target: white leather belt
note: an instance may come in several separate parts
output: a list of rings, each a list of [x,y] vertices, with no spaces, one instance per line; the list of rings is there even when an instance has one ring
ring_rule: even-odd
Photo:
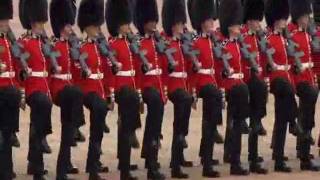
[[[243,79],[244,78],[244,74],[242,73],[233,73],[233,74],[228,77],[228,78],[235,79]]]
[[[95,73],[97,74],[92,74],[87,78],[95,80],[100,80],[104,78],[104,74],[102,73]]]
[[[279,65],[275,64],[275,66],[276,70],[281,71],[286,71],[290,70],[291,66],[289,65]]]
[[[302,68],[305,69],[310,69],[314,67],[314,63],[312,62],[308,62],[306,63],[302,63]]]
[[[9,71],[4,72],[0,73],[0,78],[14,78],[15,76],[15,72],[11,71],[12,72]]]
[[[197,72],[200,74],[209,75],[214,75],[215,74],[215,70],[211,68],[209,69],[201,69]]]
[[[127,71],[121,71],[117,72],[117,74],[115,75],[120,76],[130,77],[135,76],[135,70],[131,70]]]
[[[63,80],[71,80],[72,78],[72,74],[68,74],[70,73],[66,74],[55,74],[51,77],[58,79]]]
[[[169,74],[169,77],[180,78],[187,78],[187,73],[185,72],[173,72]]]
[[[152,70],[151,70],[146,73],[145,75],[149,76],[160,75],[162,74],[162,69],[157,68]]]
[[[31,72],[31,75],[29,76],[34,77],[40,77],[44,78],[48,77],[48,72],[44,71],[40,72],[36,72],[35,71]]]

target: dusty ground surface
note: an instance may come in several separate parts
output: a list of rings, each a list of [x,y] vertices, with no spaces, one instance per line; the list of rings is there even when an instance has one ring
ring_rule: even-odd
[[[289,163],[294,168],[294,172],[288,175],[276,173],[272,172],[273,162],[271,159],[271,152],[270,147],[271,135],[273,124],[273,113],[272,100],[271,98],[268,108],[269,113],[263,122],[268,132],[268,136],[259,139],[261,155],[265,156],[266,161],[265,165],[270,169],[271,173],[266,176],[251,175],[247,177],[237,177],[229,175],[229,165],[223,163],[215,168],[223,174],[221,179],[226,180],[240,179],[238,180],[255,180],[259,179],[264,180],[300,180],[304,179],[309,180],[320,180],[320,173],[301,172],[299,169],[299,163],[295,157],[295,140],[293,136],[289,135],[287,140],[286,149],[286,154],[290,159]],[[116,168],[117,164],[116,157],[117,130],[116,119],[116,112],[110,112],[106,120],[111,129],[111,133],[104,136],[103,143],[103,150],[104,154],[101,158],[104,164],[109,166],[112,172],[102,175],[108,179],[115,180],[119,179],[119,174]],[[190,126],[190,133],[188,137],[188,141],[190,146],[185,152],[187,158],[195,162],[195,167],[184,170],[190,174],[190,179],[195,180],[203,179],[201,176],[201,167],[199,164],[198,152],[200,140],[201,118],[201,110],[197,112],[193,111]],[[21,113],[21,121],[19,137],[21,142],[21,149],[14,149],[14,158],[15,170],[18,175],[18,180],[31,180],[32,178],[26,175],[28,142],[29,120],[29,110]],[[166,109],[163,132],[164,136],[163,145],[159,155],[159,158],[162,165],[162,171],[170,178],[170,171],[169,166],[173,116],[172,115],[172,105],[169,103]],[[53,180],[55,177],[55,167],[59,145],[60,131],[59,109],[53,108],[53,122],[54,133],[48,137],[49,142],[53,150],[53,154],[45,156],[45,165],[49,172],[48,179]],[[81,174],[73,177],[80,180],[87,179],[87,175],[84,172],[87,150],[87,142],[73,149],[72,159],[74,164],[80,168]],[[144,162],[140,157],[140,150],[135,150],[132,154],[132,162],[139,164],[139,170],[133,173],[141,179],[146,179],[146,172],[143,168]],[[18,35],[24,32],[17,17],[17,6],[18,0],[14,0],[15,6],[15,16],[13,22],[13,29]],[[247,136],[243,136],[243,153],[242,158],[245,165],[247,166]],[[223,150],[223,146],[216,145],[214,156],[222,161]],[[313,132],[314,137],[318,137],[319,133],[320,119],[319,108],[317,108],[317,126]],[[88,139],[88,123],[82,130]],[[139,140],[142,140],[143,129],[138,131]],[[318,149],[314,146],[311,151],[316,154]],[[220,132],[224,133],[225,127],[220,127]],[[48,30],[50,35],[51,30],[48,24]],[[88,114],[86,110],[86,117],[88,120]],[[317,162],[319,160],[317,155]]]

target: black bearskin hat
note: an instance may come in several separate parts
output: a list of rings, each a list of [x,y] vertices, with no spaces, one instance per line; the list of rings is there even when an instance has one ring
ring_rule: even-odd
[[[300,17],[304,15],[308,15],[311,14],[312,10],[311,9],[311,4],[310,0],[289,0],[290,7],[290,11],[291,17],[293,22],[296,22]]]
[[[29,21],[27,12],[25,2],[28,0],[20,0],[19,3],[19,18],[22,25],[24,29],[30,30],[31,28],[31,26],[30,21]]]
[[[52,0],[50,6],[50,16],[51,24],[55,37],[60,37],[60,32],[67,24],[73,25],[75,24],[76,10],[75,0]]]
[[[186,23],[187,19],[186,14],[186,9],[185,0],[163,0],[162,17],[162,22],[164,30],[167,35],[172,36],[172,26],[180,22],[185,23]]]
[[[229,36],[229,32],[228,29],[230,26],[237,25],[241,25],[243,21],[242,20],[243,12],[243,8],[240,0],[222,0],[220,6],[219,14],[220,26],[222,34],[227,37]]]
[[[216,19],[215,6],[215,1],[213,0],[188,0],[188,9],[191,22],[193,28],[199,32],[201,31],[201,24],[205,21],[209,19]]]
[[[137,0],[135,7],[134,16],[134,23],[138,30],[141,35],[144,35],[144,25],[149,22],[153,21],[157,22],[159,21],[159,17],[157,4],[156,0]]]
[[[273,27],[275,21],[282,19],[288,19],[289,15],[289,5],[288,0],[267,0],[266,3],[265,12],[265,16],[267,24],[269,27]]]
[[[0,3],[0,20],[5,20],[12,19],[13,17],[13,9],[12,0],[1,0]]]
[[[48,20],[48,4],[47,0],[26,0],[25,3],[26,9],[30,23],[39,22],[47,22]]]
[[[78,17],[78,21],[77,22],[80,29],[83,32],[86,27],[91,26],[101,26],[104,22],[104,1],[102,0],[82,0],[79,7]]]
[[[315,22],[318,24],[320,23],[320,1],[315,0],[312,5],[313,7],[313,14]]]
[[[106,7],[105,17],[108,30],[112,37],[113,36],[117,36],[118,34],[119,27],[124,24],[130,24],[132,21],[132,9],[133,11],[131,2],[128,1],[130,0],[107,0]]]
[[[264,1],[262,0],[244,0],[244,22],[248,21],[249,20],[257,20],[262,21],[264,16]]]

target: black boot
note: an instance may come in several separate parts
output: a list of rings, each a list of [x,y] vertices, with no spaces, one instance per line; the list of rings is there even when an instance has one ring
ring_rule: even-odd
[[[262,125],[261,123],[261,126],[258,132],[258,135],[261,136],[266,136],[267,135],[267,131],[266,130]]]
[[[311,160],[307,160],[305,161],[301,160],[300,165],[300,169],[303,171],[320,171],[320,167],[314,164]]]
[[[209,164],[212,166],[213,164],[213,166],[218,165],[220,164],[218,163],[220,163],[218,159],[211,159]],[[203,166],[204,162],[204,161],[201,157],[201,163]]]
[[[28,165],[27,170],[27,174],[30,175],[34,175],[35,174],[35,170],[33,165],[31,165],[33,164],[29,162]],[[45,175],[48,174],[48,170],[44,169],[42,173],[39,174]]]
[[[164,180],[165,178],[165,176],[157,170],[150,170],[152,169],[148,170],[147,174],[147,178],[151,180]]]
[[[77,128],[75,131],[74,140],[75,138],[76,142],[85,142],[86,140],[85,136],[83,134],[80,130],[80,129]]]
[[[141,148],[140,147],[140,144],[136,135],[136,133],[132,133],[129,138],[129,142],[130,142],[132,148],[137,149]]]
[[[246,176],[250,174],[248,170],[243,168],[240,164],[235,164],[237,165],[231,165],[230,170],[230,174],[233,175]]]
[[[216,130],[214,132],[214,142],[218,144],[223,144],[224,142],[224,140],[221,134]]]
[[[217,171],[213,170],[212,166],[207,166],[206,168],[204,165],[202,175],[204,177],[211,178],[215,178],[220,177],[220,173]]]
[[[248,125],[246,121],[243,121],[241,124],[241,130],[242,134],[249,134],[251,130]]]
[[[10,138],[10,141],[13,147],[19,148],[20,146],[20,142],[16,134],[14,133],[13,133]]]
[[[52,153],[52,150],[48,143],[46,138],[43,138],[41,142],[42,150],[43,153],[50,154]]]
[[[138,165],[136,164],[130,164],[130,168],[129,166],[130,171],[134,171],[138,170]],[[120,167],[118,163],[118,170],[120,170]]]
[[[250,172],[260,174],[267,174],[268,172],[268,170],[262,167],[261,166],[258,162],[251,162],[250,165]]]
[[[109,132],[110,134],[110,128],[106,125],[108,124],[105,124],[104,129],[104,133],[108,134]]]
[[[70,164],[67,171],[68,174],[79,174],[79,169],[78,168],[74,166],[70,163]]]
[[[89,173],[89,180],[106,180],[106,179],[101,177],[98,173]]]
[[[288,166],[287,166],[285,162],[280,160],[281,161],[276,161],[275,166],[274,168],[275,172],[281,172],[288,173],[292,172],[292,169]]]
[[[121,170],[120,175],[120,180],[138,180],[138,178],[133,176],[132,176],[130,172],[122,172]]]
[[[158,162],[156,162],[155,167],[156,168],[158,169],[161,168],[161,164]],[[145,160],[145,169],[148,169],[149,168],[149,164],[147,160]]]
[[[182,171],[180,167],[176,167],[172,168],[171,172],[171,176],[172,178],[183,179],[187,179],[189,178],[188,174],[186,174]]]
[[[223,159],[224,163],[230,163],[230,156],[225,154],[224,153]]]
[[[250,157],[250,154],[248,157],[248,161],[252,161],[253,163],[253,161],[259,163],[264,162],[264,158],[260,156],[254,157]]]
[[[75,180],[72,178],[70,178],[66,175],[60,175],[62,176],[57,176],[56,180]]]
[[[33,180],[46,180],[46,179],[43,174],[39,174],[41,175],[35,175],[33,176]]]

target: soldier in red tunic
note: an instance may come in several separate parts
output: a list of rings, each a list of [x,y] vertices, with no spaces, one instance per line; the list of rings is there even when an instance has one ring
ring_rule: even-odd
[[[227,111],[227,131],[226,129],[224,160],[231,162],[230,174],[237,175],[248,175],[249,171],[241,166],[240,156],[241,154],[241,140],[243,123],[244,123],[249,114],[249,90],[243,79],[244,78],[241,53],[240,49],[240,45],[237,40],[237,39],[241,32],[240,31],[242,20],[242,6],[240,0],[225,0],[221,2],[219,12],[223,12],[219,16],[221,31],[225,38],[224,42],[222,42],[223,52],[217,65],[217,73],[220,77],[218,78],[221,87],[225,89],[226,95],[226,101],[228,102]]]
[[[295,120],[297,116],[297,104],[295,99],[294,84],[290,69],[292,68],[289,61],[287,51],[287,43],[283,33],[287,25],[287,21],[289,14],[289,6],[287,1],[268,0],[266,4],[265,11],[266,21],[270,31],[267,35],[266,39],[268,43],[267,58],[267,74],[270,78],[270,90],[275,98],[275,121],[272,140],[273,158],[275,161],[275,171],[280,172],[291,172],[291,168],[287,166],[285,162],[286,158],[284,155],[284,148],[286,137],[286,132],[288,127],[288,123],[290,123],[289,129],[291,133],[296,134],[296,124]]]
[[[57,60],[58,65],[61,67],[61,72],[53,74],[50,85],[50,90],[51,88],[53,102],[61,108],[61,136],[60,149],[57,162],[57,180],[63,180],[68,179],[67,174],[71,173],[75,174],[80,173],[78,169],[71,164],[71,147],[74,141],[74,136],[78,120],[81,119],[83,102],[82,101],[82,93],[79,87],[75,87],[72,75],[73,62],[70,56],[70,47],[68,39],[73,33],[72,26],[75,23],[76,7],[71,0],[52,0],[50,6],[50,18],[53,31],[56,39],[55,44],[55,49],[59,51],[61,55]]]
[[[198,60],[201,64],[201,67],[198,72],[191,73],[191,81],[196,82],[191,85],[195,92],[197,92],[197,96],[203,99],[202,134],[200,149],[200,155],[203,166],[203,171],[202,173],[204,177],[219,177],[220,173],[214,170],[213,171],[214,160],[212,159],[214,142],[217,140],[217,136],[220,136],[217,129],[218,122],[222,120],[222,93],[217,84],[215,71],[216,67],[215,65],[217,61],[213,51],[214,45],[212,41],[213,36],[215,36],[214,27],[214,21],[216,18],[216,13],[214,7],[214,1],[212,0],[207,1],[199,0],[190,0],[188,5],[190,18],[194,29],[198,32],[199,38],[195,40],[193,48],[200,52]]]
[[[27,64],[29,70],[24,83],[25,83],[26,100],[31,109],[30,118],[31,119],[30,126],[29,148],[28,159],[29,162],[28,167],[28,174],[33,174],[35,179],[45,179],[44,175],[48,172],[44,168],[43,155],[44,151],[42,142],[48,134],[52,134],[51,123],[51,115],[52,103],[48,80],[48,76],[49,72],[48,63],[43,50],[45,45],[43,40],[44,26],[48,19],[48,5],[46,0],[39,1],[23,1],[20,6],[21,10],[24,14],[22,23],[31,29],[31,34],[21,39],[21,41],[26,51],[30,53],[30,57]]]
[[[101,167],[100,161],[101,149],[101,144],[102,142],[105,124],[105,120],[108,110],[106,99],[107,98],[104,87],[103,81],[106,64],[106,59],[100,54],[96,40],[100,32],[100,27],[104,22],[104,4],[103,0],[82,0],[79,7],[78,24],[81,31],[86,33],[87,37],[81,46],[80,53],[88,56],[85,60],[80,62],[82,70],[82,77],[79,81],[79,84],[84,95],[84,105],[90,112],[90,132],[89,143],[86,167],[86,172],[89,172],[89,180],[102,180],[98,173],[101,172],[108,172],[108,167]]]
[[[119,65],[119,70],[113,74],[109,73],[109,77],[107,80],[108,88],[111,97],[115,97],[115,101],[118,105],[119,122],[118,133],[118,155],[119,163],[118,168],[120,171],[120,176],[121,180],[133,180],[138,178],[132,176],[130,172],[134,167],[130,165],[131,155],[131,147],[138,147],[138,146],[135,134],[136,129],[140,127],[140,103],[142,102],[142,98],[139,81],[138,81],[136,72],[137,60],[130,48],[131,45],[129,41],[129,34],[131,34],[130,24],[132,21],[132,11],[131,2],[127,0],[108,0],[106,4],[106,11],[105,16],[108,30],[112,37],[110,40],[110,47],[115,53],[115,57],[117,60]]]
[[[245,24],[242,29],[241,49],[243,57],[242,64],[243,65],[244,79],[245,83],[247,83],[249,89],[250,103],[250,122],[251,132],[249,133],[248,146],[249,156],[248,154],[248,159],[250,162],[250,171],[254,173],[263,174],[267,174],[267,169],[264,169],[260,164],[263,160],[263,158],[258,156],[258,135],[266,135],[266,130],[262,127],[261,119],[266,116],[266,107],[268,94],[268,90],[267,85],[265,81],[264,62],[259,47],[259,42],[260,40],[258,35],[259,31],[262,31],[260,23],[264,17],[264,2],[261,0],[244,0],[244,20]]]
[[[319,39],[320,35],[320,2],[318,1],[313,1],[312,8],[313,6],[313,14],[316,27],[316,34]],[[320,52],[317,53],[313,53],[312,56],[312,57],[314,64],[314,72],[315,72],[317,76],[317,81],[319,85],[320,79]],[[320,136],[319,134],[318,143],[318,147],[320,148]],[[320,149],[319,150],[319,156],[320,154]]]
[[[0,19],[0,110],[0,162],[0,179],[6,180],[15,179],[15,174],[13,170],[12,149],[12,138],[15,134],[19,127],[19,108],[21,99],[21,95],[19,89],[19,85],[17,81],[17,65],[16,60],[12,52],[13,48],[13,44],[10,39],[9,33],[12,33],[10,27],[9,22],[13,17],[13,9],[12,0],[6,0],[0,4],[0,12],[1,10]]]
[[[315,108],[318,96],[318,89],[316,79],[312,69],[313,68],[312,53],[314,51],[320,51],[319,47],[313,46],[311,36],[308,34],[307,29],[310,22],[311,5],[308,0],[304,0],[296,1],[290,0],[290,9],[292,20],[293,26],[296,26],[291,32],[292,34],[289,40],[296,44],[292,52],[290,52],[290,63],[294,68],[291,70],[292,72],[297,95],[299,98],[299,106],[298,123],[301,125],[306,137],[311,137],[311,132],[315,125]],[[310,153],[310,149],[311,143],[310,138],[301,138],[299,135],[297,138],[297,144],[298,156],[301,162],[300,165],[301,170],[319,171],[320,168],[312,162]]]
[[[134,22],[138,30],[141,37],[140,45],[140,50],[146,52],[147,64],[143,64],[143,57],[138,58],[138,65],[136,69],[138,81],[140,81],[140,85],[142,92],[143,101],[147,106],[147,110],[146,122],[143,141],[142,151],[142,155],[145,159],[146,168],[148,169],[148,179],[156,179],[158,180],[165,179],[165,176],[159,172],[160,165],[158,162],[158,153],[160,146],[161,130],[164,112],[164,106],[167,100],[166,97],[166,88],[164,80],[165,64],[163,55],[157,48],[158,41],[155,36],[157,29],[157,25],[159,18],[157,4],[155,0],[138,0],[136,5]],[[149,66],[149,69],[143,69],[143,65]]]
[[[186,6],[184,0],[164,0],[163,4],[162,15],[162,22],[164,30],[168,38],[170,48],[174,48],[177,50],[173,55],[174,60],[176,67],[168,69],[168,92],[169,100],[173,103],[174,107],[173,137],[172,143],[171,154],[171,161],[170,165],[171,169],[171,174],[172,178],[188,178],[188,175],[182,171],[181,166],[192,167],[192,162],[185,160],[183,150],[188,146],[184,137],[188,134],[189,122],[191,111],[191,107],[193,100],[192,96],[188,93],[187,74],[187,62],[183,54],[182,49],[181,37],[184,32],[184,29],[186,21]]]

